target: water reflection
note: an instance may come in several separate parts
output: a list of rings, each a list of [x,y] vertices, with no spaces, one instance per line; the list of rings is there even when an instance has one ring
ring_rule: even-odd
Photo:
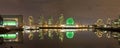
[[[29,40],[33,40],[34,36],[34,33],[37,32],[38,32],[39,35],[38,36],[39,40],[47,39],[44,37],[47,37],[49,39],[53,39],[54,37],[58,38],[62,43],[64,41],[64,37],[65,38],[71,39],[75,37],[73,36],[76,35],[76,32],[80,31],[78,32],[83,31],[88,32],[92,32],[99,38],[104,38],[102,37],[106,38],[110,39],[108,38],[113,38],[119,41],[120,43],[120,33],[118,32],[105,31],[90,29],[41,29],[37,30],[32,31],[34,30],[31,31],[29,30],[26,31],[25,29],[24,33],[30,34],[28,36]]]
[[[76,31],[92,31],[92,29],[41,29],[37,30],[25,30],[24,33],[30,34],[28,36],[29,40],[33,40],[34,36],[34,33],[37,32],[38,32],[39,36],[38,34],[39,40],[45,39],[45,35],[46,36],[50,39],[54,39],[52,38],[57,36],[57,39],[58,37],[61,41],[62,43],[64,39],[64,37],[65,37],[70,39],[71,37],[71,39],[74,38],[74,35]],[[65,32],[66,35],[64,35]]]
[[[80,47],[87,48],[91,48],[89,47],[94,48],[98,48],[96,47],[105,48],[116,48],[114,47],[118,46],[118,42],[117,44],[116,39],[117,41],[119,37],[120,39],[120,34],[119,36],[118,32],[103,31],[90,29],[85,30],[87,29],[76,29],[76,31],[66,30],[65,32],[61,32],[61,29],[49,29],[45,30],[39,29],[40,30],[35,30],[38,32],[33,31],[27,32],[24,31],[24,43],[21,45],[15,45],[20,47],[23,48],[82,48]],[[72,33],[68,34],[68,36],[72,36],[70,35],[73,34],[74,31],[74,35],[73,38],[67,38],[67,32],[71,32]],[[31,33],[32,39],[29,38],[29,36]],[[116,40],[114,40],[112,39],[115,38]]]
[[[110,38],[111,36],[111,32],[104,31],[96,30],[95,34],[96,34],[99,38],[104,37]]]
[[[101,37],[109,38],[113,38],[119,41],[118,42],[120,42],[120,33],[118,32],[105,31],[96,30],[94,33],[96,34],[98,38],[103,38]],[[120,44],[120,43],[119,43],[119,44]]]

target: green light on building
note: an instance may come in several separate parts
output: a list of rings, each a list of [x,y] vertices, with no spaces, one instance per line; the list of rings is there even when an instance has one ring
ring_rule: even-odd
[[[17,22],[15,21],[3,21],[3,25],[5,25],[16,26],[17,24]]]
[[[69,25],[74,25],[75,23],[73,18],[69,18],[66,20],[66,24]]]
[[[72,31],[67,31],[66,33],[66,37],[70,39],[74,37],[74,32]]]
[[[3,37],[5,39],[15,39],[17,35],[15,34],[0,34],[0,37]]]

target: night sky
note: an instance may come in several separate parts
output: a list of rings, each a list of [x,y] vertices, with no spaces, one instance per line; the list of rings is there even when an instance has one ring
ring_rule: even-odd
[[[109,17],[113,19],[117,19],[120,14],[120,0],[0,0],[0,14],[5,15],[22,15],[24,16],[24,20],[26,21],[26,24],[28,20],[26,20],[28,18],[28,16],[33,16],[35,20],[37,20],[39,16],[43,16],[47,19],[46,20],[51,16],[57,20],[61,13],[63,13],[65,18],[72,17],[75,19],[76,23],[83,24],[94,24],[98,18],[100,18],[104,19],[105,22],[108,17]],[[112,39],[108,39],[104,38],[102,39],[98,39],[94,34],[90,32],[90,33],[85,32],[83,33],[77,33],[76,37],[77,36],[79,36],[74,38],[80,38],[78,39],[67,40],[67,38],[64,43],[59,42],[56,38],[56,40],[47,40],[47,39],[43,41],[39,41],[36,35],[36,39],[32,40],[34,41],[29,41],[26,36],[25,38],[24,36],[25,42],[24,40],[25,44],[21,45],[20,46],[24,48],[40,48],[40,46],[46,45],[46,46],[42,47],[44,48],[46,47],[46,48],[50,47],[51,48],[55,48],[52,46],[56,46],[54,47],[57,48],[57,46],[61,48],[62,48],[63,45],[66,48],[77,48],[77,46],[81,46],[81,48],[82,48],[82,46],[86,47],[87,48],[91,47],[92,48],[93,46],[96,48],[115,48],[115,47],[117,48],[118,44],[116,40]],[[97,46],[94,46],[95,44]],[[37,22],[39,21],[34,21]],[[73,45],[75,46],[70,46]],[[35,34],[37,34],[36,32]],[[27,34],[25,35],[27,36]],[[45,44],[47,43],[47,45]],[[71,41],[73,42],[70,42]],[[54,44],[51,44],[52,43]]]
[[[113,19],[119,18],[118,17],[120,14],[120,0],[0,0],[0,14],[6,15],[6,14],[10,15],[8,14],[18,14],[23,15],[26,20],[28,16],[32,15],[34,18],[34,19],[38,20],[36,19],[40,16],[44,16],[47,20],[47,18],[51,18],[49,17],[51,16],[57,19],[60,15],[62,13],[64,14],[65,18],[70,17],[76,18],[75,19],[77,23],[86,24],[92,24],[99,18],[101,18],[105,20],[106,19],[109,17]]]

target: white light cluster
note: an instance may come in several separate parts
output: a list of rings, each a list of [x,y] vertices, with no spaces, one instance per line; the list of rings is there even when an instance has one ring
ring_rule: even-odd
[[[71,31],[79,31],[76,29],[61,29],[60,32],[64,32]]]
[[[31,28],[29,27],[31,26],[23,26],[25,34],[26,33],[30,33],[30,30],[26,30]]]

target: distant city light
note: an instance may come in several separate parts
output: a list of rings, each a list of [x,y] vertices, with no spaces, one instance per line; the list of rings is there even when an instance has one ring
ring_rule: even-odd
[[[78,31],[78,29],[61,29],[60,32],[64,32],[73,31]]]
[[[66,25],[61,25],[59,26],[64,27]]]
[[[79,27],[79,25],[74,26],[77,27]]]
[[[18,32],[16,32],[16,35],[18,35]]]

